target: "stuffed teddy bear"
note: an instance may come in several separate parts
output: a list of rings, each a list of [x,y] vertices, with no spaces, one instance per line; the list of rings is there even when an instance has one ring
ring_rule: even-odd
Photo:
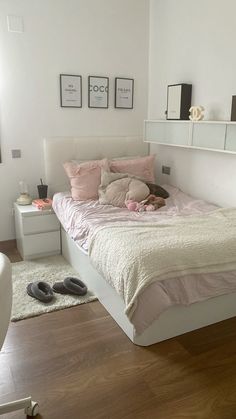
[[[127,200],[125,203],[126,207],[131,211],[141,212],[148,211],[154,211],[166,205],[164,199],[160,197],[156,197],[156,196],[151,194],[144,200],[140,202],[138,202],[131,200]]]

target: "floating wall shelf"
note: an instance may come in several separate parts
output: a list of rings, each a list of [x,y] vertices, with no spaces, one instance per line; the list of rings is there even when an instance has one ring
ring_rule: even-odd
[[[236,154],[236,122],[226,121],[199,121],[195,122],[183,120],[179,121],[161,120],[144,120],[144,142],[153,143],[161,145],[180,147],[195,149],[200,149],[228,153]]]

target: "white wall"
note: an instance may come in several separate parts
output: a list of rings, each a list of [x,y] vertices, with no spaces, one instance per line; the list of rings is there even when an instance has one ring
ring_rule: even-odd
[[[43,175],[42,138],[48,136],[111,135],[141,135],[147,108],[148,57],[148,21],[149,17],[148,0],[0,0],[0,129],[3,164],[0,164],[0,241],[14,238],[14,229],[11,211],[12,205],[18,194],[18,181],[24,179],[29,183],[31,195],[36,195],[36,186]],[[59,105],[59,73],[78,74],[83,75],[83,109],[62,109]],[[87,75],[102,75],[110,77],[110,106],[108,110],[87,109]],[[114,80],[115,76],[135,78],[134,110],[114,109]],[[7,31],[7,14],[23,16],[25,29],[24,33],[11,33]],[[12,159],[9,151],[14,148],[22,151],[22,159]]]
[[[235,24],[236,6],[235,0],[199,0],[195,3],[190,4],[189,0],[176,1],[172,0],[150,0],[150,47],[149,70],[149,119],[165,119],[167,85],[184,82],[193,84],[192,104],[205,106],[205,119],[220,120],[230,120],[232,94],[236,95],[236,54],[234,54],[236,34]],[[220,154],[213,152],[199,151],[155,146],[152,150],[157,152],[158,158],[158,176],[160,182],[169,182],[174,183],[193,195],[207,199],[222,205],[236,205],[236,156]],[[161,175],[161,164],[171,165],[172,169],[171,177]]]

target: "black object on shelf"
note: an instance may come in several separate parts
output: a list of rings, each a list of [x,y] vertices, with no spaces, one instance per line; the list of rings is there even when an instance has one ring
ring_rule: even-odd
[[[231,121],[236,121],[236,96],[234,95],[232,96],[232,100],[231,115]]]
[[[189,120],[189,110],[191,106],[192,84],[175,84],[173,85],[168,85],[167,90],[167,103],[166,120]]]

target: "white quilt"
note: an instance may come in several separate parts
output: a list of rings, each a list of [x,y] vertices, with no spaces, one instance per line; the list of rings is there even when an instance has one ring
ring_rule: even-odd
[[[179,277],[194,273],[201,273],[224,272],[236,270],[236,208],[220,209],[204,215],[187,217],[183,216],[165,219],[158,223],[141,223],[133,222],[116,224],[112,226],[98,227],[90,238],[89,247],[89,254],[93,265],[116,290],[125,302],[127,316],[131,319],[135,309],[137,298],[142,291],[154,281]]]

